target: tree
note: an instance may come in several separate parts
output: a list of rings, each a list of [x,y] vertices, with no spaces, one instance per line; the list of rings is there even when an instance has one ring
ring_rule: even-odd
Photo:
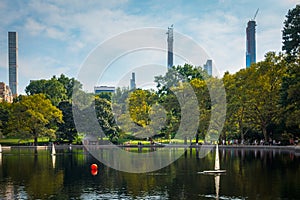
[[[30,83],[25,89],[26,94],[29,95],[37,94],[41,93],[46,95],[46,97],[50,99],[53,104],[53,105],[58,106],[58,104],[62,101],[71,101],[72,99],[73,91],[77,91],[81,89],[82,89],[82,85],[80,82],[73,78],[69,78],[67,77],[63,74],[61,74],[60,77],[53,76],[52,78],[48,80],[43,80],[45,79],[31,81]]]
[[[77,136],[77,132],[74,121],[72,109],[72,105],[71,103],[67,101],[64,101],[59,103],[58,107],[62,112],[63,118],[63,123],[58,123],[58,129],[56,135],[57,135],[57,139],[62,140],[68,140],[71,144],[72,140],[73,142]]]
[[[161,132],[157,129],[161,127],[158,122],[162,121],[160,117],[163,117],[162,108],[156,105],[157,101],[157,95],[153,91],[138,89],[129,93],[129,96],[126,101],[127,103],[125,109],[120,110],[120,106],[116,107],[119,109],[117,116],[116,114],[118,125],[120,123],[122,131],[132,134],[132,137],[145,138],[149,138]]]
[[[197,80],[202,81],[208,77],[207,72],[203,71],[201,67],[197,67],[187,64],[183,66],[174,66],[170,69],[167,72],[164,76],[155,77],[155,81],[157,85],[159,100],[159,104],[162,105],[167,113],[166,120],[166,126],[162,129],[162,133],[168,138],[170,134],[174,138],[177,131],[180,126],[181,118],[181,106],[179,102],[175,93],[176,92],[182,93],[187,87],[183,84],[186,82],[191,84],[193,80]],[[198,100],[201,98],[199,93],[197,96]],[[197,88],[196,84],[192,85],[195,89]],[[206,123],[202,123],[203,126]]]
[[[199,122],[199,126],[197,134],[198,136],[196,137],[198,139],[200,133],[200,138],[204,139],[207,132],[206,130],[208,129],[210,118],[211,102],[209,92],[207,86],[206,81],[196,78],[190,82],[194,90],[197,97],[199,110],[200,111]]]
[[[17,102],[12,105],[12,109],[9,117],[8,126],[11,135],[15,135],[20,138],[29,139],[34,139],[34,145],[38,145],[37,144],[38,137],[44,137],[55,138],[56,123],[62,122],[62,113],[59,109],[52,105],[51,101],[43,94],[37,94],[29,96],[22,96],[19,102]]]
[[[285,124],[285,129],[291,133],[295,134],[300,133],[299,132],[300,128],[300,121],[299,117],[300,113],[300,95],[299,91],[300,85],[300,67],[299,69],[300,61],[300,56],[299,56],[294,60],[296,61],[288,63],[287,68],[287,72],[284,77],[283,75],[282,82],[280,101],[281,107],[283,108],[282,119]],[[298,134],[298,138],[300,135]]]
[[[9,117],[10,107],[11,104],[10,104],[6,102],[1,102],[0,105],[0,138],[2,138],[2,136],[6,134],[7,131],[6,130]]]
[[[201,80],[203,80],[208,77],[207,72],[203,71],[201,67],[195,67],[191,65],[187,64],[184,64],[184,66],[179,66],[175,67],[174,65],[171,69],[170,68],[164,76],[159,76],[155,77],[155,81],[157,84],[158,94],[160,95],[165,94],[170,92],[169,88],[176,86],[178,86],[179,83],[184,82],[189,82],[193,79],[197,78]]]
[[[266,141],[268,141],[270,135],[274,130],[274,125],[278,124],[282,111],[279,107],[280,92],[282,81],[281,77],[285,74],[286,70],[286,63],[284,58],[282,54],[277,56],[274,52],[270,52],[265,55],[265,60],[255,64],[246,70],[247,78],[242,85],[244,97],[246,101],[244,102],[245,108],[245,116],[251,125],[253,129],[259,128],[262,132]],[[236,74],[237,76],[244,71],[242,71]]]
[[[96,96],[95,99],[95,108],[97,119],[101,128],[105,135],[109,137],[110,141],[115,142],[117,142],[117,140],[119,136],[120,130],[116,122],[112,111],[112,107],[111,102],[110,103],[107,99],[101,98],[100,98]]]
[[[70,100],[72,99],[72,95],[74,90],[77,90],[82,89],[82,84],[74,78],[69,78],[67,77],[63,74],[62,74],[56,79],[63,85],[66,90],[67,99]],[[56,76],[52,77],[55,78],[55,77]]]
[[[295,57],[298,53],[299,56],[300,48],[300,5],[296,5],[296,7],[288,11],[288,14],[286,15],[286,19],[284,22],[283,33],[282,37],[283,39],[283,43],[282,50],[287,52],[286,53],[291,57]]]
[[[51,100],[52,104],[56,106],[58,106],[59,102],[64,101],[62,100],[67,100],[67,96],[66,94],[67,92],[63,84],[57,80],[55,76],[48,80],[37,80],[31,81],[29,85],[25,88],[25,91],[27,95],[41,94],[45,94],[46,97]]]
[[[151,105],[155,103],[155,95],[146,90],[145,90],[138,89],[132,92],[131,92],[128,99],[129,107],[130,118],[131,118],[133,122],[142,127],[144,127],[150,124],[150,118],[149,114],[151,109]]]
[[[243,69],[236,73],[232,75],[228,73],[225,73],[223,80],[226,90],[227,96],[226,94],[227,104],[227,115],[225,125],[226,136],[232,139],[237,137],[244,141],[244,137],[250,129],[249,120],[246,116],[247,106],[248,106],[247,101],[247,94],[248,90],[245,89],[246,82],[251,78],[247,77],[250,75],[249,70]]]

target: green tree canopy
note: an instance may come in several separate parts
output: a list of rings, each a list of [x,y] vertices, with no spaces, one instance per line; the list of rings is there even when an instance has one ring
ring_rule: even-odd
[[[296,7],[294,8],[289,10],[287,15],[286,16],[286,20],[284,21],[284,25],[282,34],[283,42],[282,50],[283,50],[289,55],[293,57],[294,57],[298,54],[299,56],[300,48],[300,5],[296,5]]]
[[[43,136],[51,138],[55,138],[56,122],[62,122],[62,113],[59,109],[52,105],[51,101],[43,94],[36,94],[29,96],[22,96],[19,102],[17,102],[12,105],[12,109],[9,117],[8,126],[11,135],[15,135],[20,138],[27,139],[34,139],[34,144],[37,145],[37,141],[38,137],[42,137]]]
[[[117,142],[117,140],[119,136],[120,131],[118,126],[117,125],[112,111],[112,107],[111,102],[104,98],[99,98],[97,95],[95,98],[95,108],[97,119],[102,130],[104,134],[108,137],[109,137],[110,141],[115,142]],[[102,136],[101,132],[100,135]]]
[[[72,140],[73,142],[77,136],[77,132],[74,121],[72,109],[72,105],[71,103],[67,101],[64,101],[59,103],[58,108],[62,111],[63,119],[63,123],[58,123],[58,129],[56,134],[58,140],[68,140],[71,144]]]
[[[7,124],[9,119],[9,115],[11,104],[10,104],[6,102],[1,102],[0,105],[0,138],[2,138],[2,136],[6,134]]]
[[[223,76],[227,91],[229,113],[228,113],[226,122],[232,127],[231,130],[237,128],[237,130],[240,134],[244,134],[245,128],[250,128],[253,130],[261,131],[267,142],[270,136],[275,131],[274,126],[278,125],[282,111],[279,106],[280,92],[282,81],[281,77],[286,73],[286,62],[282,54],[277,55],[273,52],[266,53],[265,60],[252,65],[249,69],[243,69],[234,74],[232,78],[228,75]]]
[[[184,66],[179,66],[175,67],[174,65],[171,69],[170,68],[164,76],[159,76],[155,77],[155,81],[157,85],[158,93],[159,95],[164,94],[171,92],[170,89],[171,87],[178,86],[179,83],[184,82],[190,82],[192,79],[197,78],[203,80],[208,77],[207,72],[203,71],[201,67],[196,67],[189,64],[184,64]]]
[[[58,104],[62,101],[71,101],[73,92],[82,89],[82,85],[80,82],[73,78],[69,78],[67,77],[63,74],[61,74],[60,77],[53,76],[51,79],[47,80],[43,79],[39,80],[34,80],[30,82],[30,83],[25,89],[26,94],[29,95],[39,94],[41,93],[46,95],[46,97],[50,99],[53,104],[53,105],[58,106]]]
[[[27,95],[41,94],[45,94],[45,96],[49,99],[50,99],[53,104],[53,105],[57,106],[59,103],[60,102],[64,100],[67,100],[67,96],[66,94],[67,92],[63,84],[60,82],[54,77],[49,80],[37,80],[31,81],[29,85],[25,88],[25,91]]]
[[[74,78],[69,78],[63,74],[62,74],[56,79],[63,85],[66,90],[67,99],[70,100],[72,99],[72,95],[74,90],[76,91],[82,89],[82,84]],[[55,78],[55,77],[56,76],[52,77]]]

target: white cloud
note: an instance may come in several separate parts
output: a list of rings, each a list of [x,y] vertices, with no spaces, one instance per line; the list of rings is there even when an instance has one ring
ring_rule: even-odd
[[[19,90],[18,88],[19,93],[23,94],[26,86],[28,85],[30,80],[48,79],[52,77],[54,75],[66,74],[66,73],[69,69],[68,67],[64,67],[60,61],[46,56],[41,57],[39,56],[35,56],[37,57],[24,58],[20,58],[19,61],[20,64],[18,69],[20,75],[21,73],[21,77],[19,77]]]
[[[275,0],[257,1],[243,0],[239,1],[225,0],[210,2],[197,1],[188,3],[184,1],[177,3],[170,1],[148,1],[138,2],[126,0],[97,1],[89,0],[84,1],[78,0],[31,1],[27,2],[19,1],[17,5],[8,0],[0,2],[0,14],[1,22],[0,33],[4,34],[0,39],[1,52],[0,59],[0,67],[6,66],[6,43],[7,31],[14,29],[20,32],[24,40],[32,40],[32,44],[23,41],[23,49],[24,55],[20,54],[20,65],[27,67],[20,71],[20,77],[31,78],[39,76],[45,77],[48,73],[48,77],[63,72],[68,73],[76,71],[89,51],[93,49],[100,43],[119,33],[137,28],[148,27],[159,27],[167,29],[168,25],[175,24],[175,30],[189,36],[202,46],[213,59],[222,72],[227,70],[234,72],[245,66],[245,30],[247,21],[252,17],[258,7],[261,8],[257,17],[257,58],[262,59],[264,54],[270,50],[280,50],[281,44],[281,35],[282,23],[289,8],[293,8],[300,1],[294,0]],[[38,52],[38,58],[33,58],[34,51]],[[118,46],[126,45],[126,41]]]
[[[29,19],[26,19],[26,21],[24,25],[24,30],[30,34],[34,36],[36,36],[42,33],[46,28],[46,26],[42,24],[31,18],[27,18]]]

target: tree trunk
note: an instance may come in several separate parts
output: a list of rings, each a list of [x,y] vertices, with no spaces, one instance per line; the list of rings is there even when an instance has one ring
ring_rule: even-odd
[[[184,142],[185,146],[187,143],[187,138],[188,137],[184,136]]]
[[[38,144],[38,136],[36,130],[33,131],[34,139],[34,146],[37,146]]]
[[[243,131],[244,128],[241,122],[239,122],[240,130],[241,140],[244,141],[244,131],[243,133],[244,129]]]
[[[262,130],[264,137],[265,141],[268,141],[267,129],[266,126],[262,126]]]
[[[36,135],[34,138],[34,146],[37,146],[38,144],[38,139]]]
[[[199,133],[197,131],[196,138],[196,144],[198,144],[199,138]]]

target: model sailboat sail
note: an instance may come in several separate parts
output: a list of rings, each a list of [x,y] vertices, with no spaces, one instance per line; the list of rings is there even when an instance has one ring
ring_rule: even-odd
[[[219,155],[218,145],[216,145],[216,149],[215,160],[215,170],[220,170],[220,166]]]
[[[225,170],[221,170],[220,167],[219,153],[218,144],[216,146],[215,162],[215,169],[213,170],[206,170],[201,173],[211,174],[215,174],[224,173],[227,171]]]
[[[56,155],[56,152],[55,147],[53,142],[52,147],[51,155]]]

